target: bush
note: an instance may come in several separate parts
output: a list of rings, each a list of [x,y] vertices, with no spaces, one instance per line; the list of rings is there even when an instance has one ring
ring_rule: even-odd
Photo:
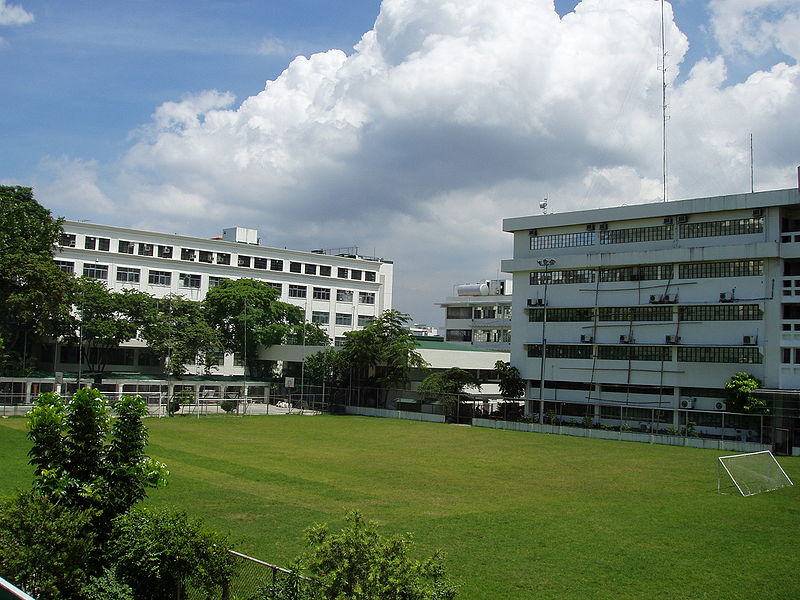
[[[113,533],[114,543],[109,550],[110,559],[116,568],[117,578],[131,587],[137,600],[160,600],[170,598],[185,598],[187,589],[197,589],[209,596],[219,595],[221,589],[226,589],[234,571],[234,558],[228,554],[229,542],[227,537],[203,526],[202,520],[190,520],[184,512],[159,511],[145,508],[135,508],[129,513],[115,519]]]
[[[0,505],[0,573],[15,585],[39,600],[64,600],[81,598],[81,590],[89,580],[92,567],[91,561],[96,549],[92,521],[99,515],[94,511],[56,504],[44,495],[32,492],[21,494],[7,500]]]
[[[233,412],[237,409],[238,405],[237,401],[231,400],[225,400],[220,403],[220,407],[224,412],[229,414]]]

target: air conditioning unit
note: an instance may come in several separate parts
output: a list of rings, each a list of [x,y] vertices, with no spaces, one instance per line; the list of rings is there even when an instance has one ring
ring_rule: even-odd
[[[726,405],[724,402],[718,401],[715,405],[716,410],[724,411],[726,409]]]
[[[655,304],[660,303],[661,296],[659,295],[650,295],[649,298],[649,303],[651,304]]]
[[[687,223],[688,221],[688,215],[680,215],[678,216],[677,217],[677,222],[680,223]]]
[[[747,335],[749,336],[743,336],[743,345],[752,346],[756,345],[757,344],[757,340],[756,336],[751,336]]]
[[[679,403],[680,408],[687,409],[689,409],[694,408],[695,404],[695,399],[693,398],[682,398]]]
[[[538,236],[538,232],[536,229],[532,229],[530,230],[529,231],[529,235],[532,236]]]
[[[679,344],[681,339],[679,336],[675,335],[666,335],[665,338],[665,343],[674,345],[675,344]]]
[[[595,224],[587,224],[586,227],[586,231],[595,231]]]
[[[580,335],[580,342],[583,343],[593,343],[593,336],[585,334]]]
[[[599,230],[604,231],[608,229],[608,224],[606,223],[602,223],[600,224],[599,225]]]
[[[671,217],[665,217],[663,220],[663,224],[666,225],[671,225],[673,222],[673,218]]]
[[[661,303],[668,304],[673,304],[677,302],[677,294],[664,294],[661,299]]]
[[[733,302],[734,298],[732,292],[721,292],[719,295],[719,302],[726,303]]]
[[[752,216],[756,218],[764,216],[763,215],[763,208],[754,208],[752,212]]]
[[[622,344],[630,344],[634,343],[634,338],[630,335],[620,335],[619,338],[619,343]]]

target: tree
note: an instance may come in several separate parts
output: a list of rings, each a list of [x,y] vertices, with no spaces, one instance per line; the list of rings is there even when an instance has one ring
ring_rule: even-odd
[[[425,378],[419,385],[419,391],[428,394],[434,394],[452,401],[456,400],[458,395],[462,393],[466,387],[475,387],[480,389],[480,384],[477,379],[472,373],[456,367],[445,370],[433,373]]]
[[[61,220],[55,218],[33,198],[32,188],[13,186],[0,186],[0,333],[6,341],[6,348],[12,360],[7,362],[6,374],[23,371],[30,363],[30,353],[35,337],[61,335],[69,321],[70,307],[70,295],[73,277],[61,271],[52,259],[63,232]]]
[[[734,412],[761,414],[768,414],[769,410],[766,401],[753,395],[752,392],[761,387],[761,381],[750,374],[745,372],[736,372],[725,385],[727,409]]]
[[[410,370],[415,368],[424,370],[428,365],[416,349],[418,344],[406,326],[410,319],[409,315],[393,310],[387,310],[361,330],[346,332],[344,344],[341,351],[343,363],[358,385],[363,385],[368,382],[387,387],[401,387],[408,383]]]
[[[146,488],[164,486],[168,472],[165,466],[144,454],[147,441],[147,430],[142,420],[147,411],[144,401],[139,397],[124,397],[115,407],[117,418],[112,420],[106,400],[98,390],[84,388],[77,391],[69,402],[65,402],[55,393],[41,393],[29,415],[29,439],[34,443],[28,455],[34,468],[34,490],[62,505],[97,510],[102,516],[100,523],[126,511],[146,496]]]
[[[352,511],[345,516],[346,525],[340,532],[331,532],[326,524],[312,526],[306,531],[306,539],[310,548],[297,562],[327,585],[324,597],[333,600],[449,600],[456,596],[456,587],[447,579],[443,553],[438,551],[428,558],[421,560],[412,559],[409,554],[413,547],[413,537],[409,534],[385,537],[380,534],[374,521],[365,521],[360,513]]]
[[[499,386],[501,395],[505,398],[518,398],[524,395],[525,391],[525,382],[521,377],[518,369],[507,362],[501,361],[497,361],[494,365],[499,377]]]
[[[304,321],[302,308],[278,300],[279,292],[265,282],[245,278],[234,280],[225,280],[210,290],[204,299],[205,314],[208,323],[220,333],[222,346],[225,351],[243,353],[246,357],[246,366],[254,376],[267,376],[264,361],[258,359],[260,348],[282,343],[302,330]]]
[[[147,317],[140,325],[140,336],[148,345],[151,352],[164,363],[165,371],[177,377],[186,374],[186,364],[193,364],[198,357],[204,361],[222,347],[221,335],[207,322],[202,304],[176,295],[170,295],[153,302]]]

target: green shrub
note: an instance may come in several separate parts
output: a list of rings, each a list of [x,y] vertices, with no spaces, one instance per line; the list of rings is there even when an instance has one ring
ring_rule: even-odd
[[[224,412],[229,414],[236,410],[238,406],[237,402],[233,400],[225,400],[220,403],[220,407]]]

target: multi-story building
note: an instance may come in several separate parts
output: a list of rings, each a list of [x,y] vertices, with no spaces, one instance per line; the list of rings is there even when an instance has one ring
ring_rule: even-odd
[[[735,372],[746,371],[762,381],[764,388],[787,390],[800,388],[800,193],[797,188],[773,191],[504,219],[503,230],[514,234],[513,259],[503,261],[502,270],[514,274],[512,362],[528,382],[529,411],[535,412],[553,405],[537,405],[537,401],[595,403],[595,417],[603,417],[608,405],[725,411],[724,385]]]
[[[113,290],[136,289],[160,298],[173,293],[194,300],[202,300],[209,289],[226,279],[250,278],[266,282],[279,291],[281,300],[302,307],[307,321],[317,323],[337,343],[342,341],[345,332],[361,328],[377,315],[392,307],[393,265],[391,261],[358,255],[355,248],[340,249],[332,253],[321,250],[308,252],[259,246],[257,231],[238,227],[225,229],[221,237],[206,239],[66,220],[61,246],[56,255],[56,262],[65,271],[102,280]],[[220,359],[219,374],[241,373],[241,363],[230,356]],[[134,357],[133,364],[114,366],[140,367]]]
[[[481,283],[456,285],[456,296],[448,297],[438,305],[445,309],[445,341],[487,349],[511,351],[512,280],[487,280]]]

